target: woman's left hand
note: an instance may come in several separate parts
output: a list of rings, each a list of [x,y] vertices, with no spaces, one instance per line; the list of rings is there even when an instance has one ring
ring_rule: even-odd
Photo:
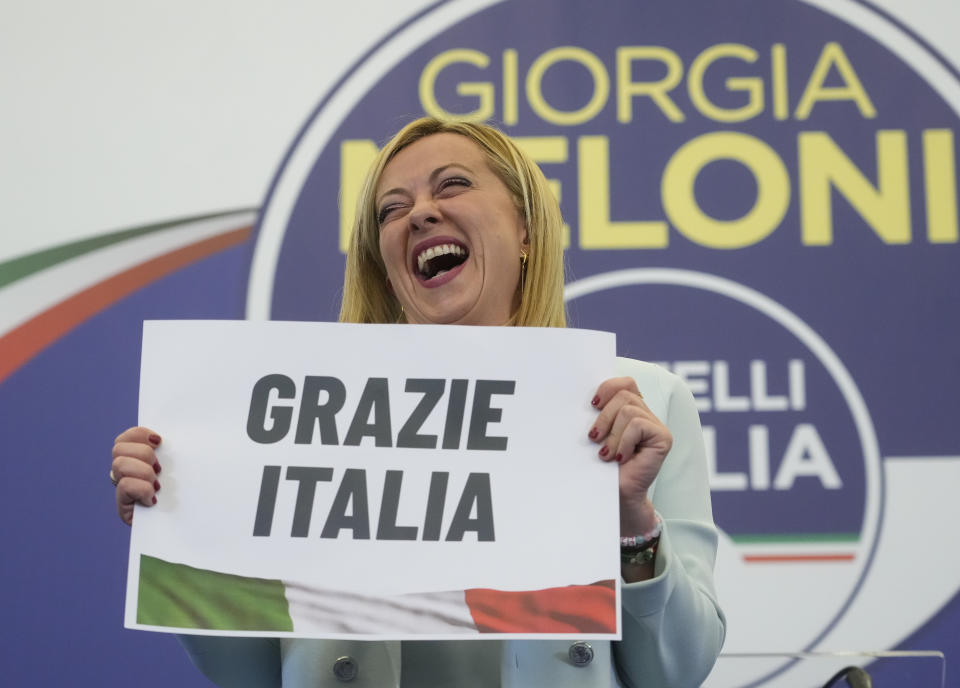
[[[652,529],[656,523],[656,517],[648,492],[672,446],[673,439],[669,430],[648,408],[632,377],[606,379],[598,388],[592,403],[600,412],[589,432],[589,438],[600,445],[599,456],[603,461],[615,461],[620,464],[619,475],[621,534],[625,536],[639,535]]]

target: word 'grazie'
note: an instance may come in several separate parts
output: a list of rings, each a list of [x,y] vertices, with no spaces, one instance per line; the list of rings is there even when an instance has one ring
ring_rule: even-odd
[[[376,447],[432,449],[461,449],[469,386],[468,379],[409,378],[405,380],[404,394],[419,395],[419,400],[402,421],[395,436],[393,430],[398,420],[391,411],[391,395],[387,378],[377,377],[368,378],[352,411],[343,412],[348,400],[347,387],[338,377],[305,375],[299,394],[295,381],[284,374],[268,374],[258,379],[252,390],[247,422],[247,434],[253,441],[263,444],[277,443],[286,438],[294,426],[294,416],[296,411],[294,444],[312,444],[319,428],[319,443],[328,445],[358,446],[364,437],[372,438]],[[494,395],[514,395],[515,380],[477,380],[473,384],[465,449],[506,451],[508,437],[488,435],[488,424],[500,422],[503,409],[493,405]],[[423,426],[430,418],[443,414],[443,435],[421,433]],[[346,434],[341,443],[336,419],[340,413],[350,419]]]

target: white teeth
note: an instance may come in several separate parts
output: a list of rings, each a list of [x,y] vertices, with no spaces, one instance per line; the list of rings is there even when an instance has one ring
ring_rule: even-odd
[[[424,272],[427,261],[438,256],[450,254],[460,256],[465,254],[464,249],[457,245],[453,244],[444,244],[431,247],[421,252],[417,257],[418,268],[421,273]]]

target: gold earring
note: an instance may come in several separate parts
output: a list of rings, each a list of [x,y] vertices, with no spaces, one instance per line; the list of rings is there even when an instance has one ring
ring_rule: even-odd
[[[525,282],[525,276],[527,268],[528,256],[526,251],[521,250],[520,256],[521,264],[521,272],[520,291],[522,296],[524,290]]]

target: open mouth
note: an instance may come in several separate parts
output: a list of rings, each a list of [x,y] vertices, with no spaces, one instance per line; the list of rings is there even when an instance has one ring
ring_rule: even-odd
[[[443,243],[422,250],[416,257],[416,271],[421,280],[430,281],[443,275],[464,263],[469,255],[468,249],[462,245],[451,243]]]

